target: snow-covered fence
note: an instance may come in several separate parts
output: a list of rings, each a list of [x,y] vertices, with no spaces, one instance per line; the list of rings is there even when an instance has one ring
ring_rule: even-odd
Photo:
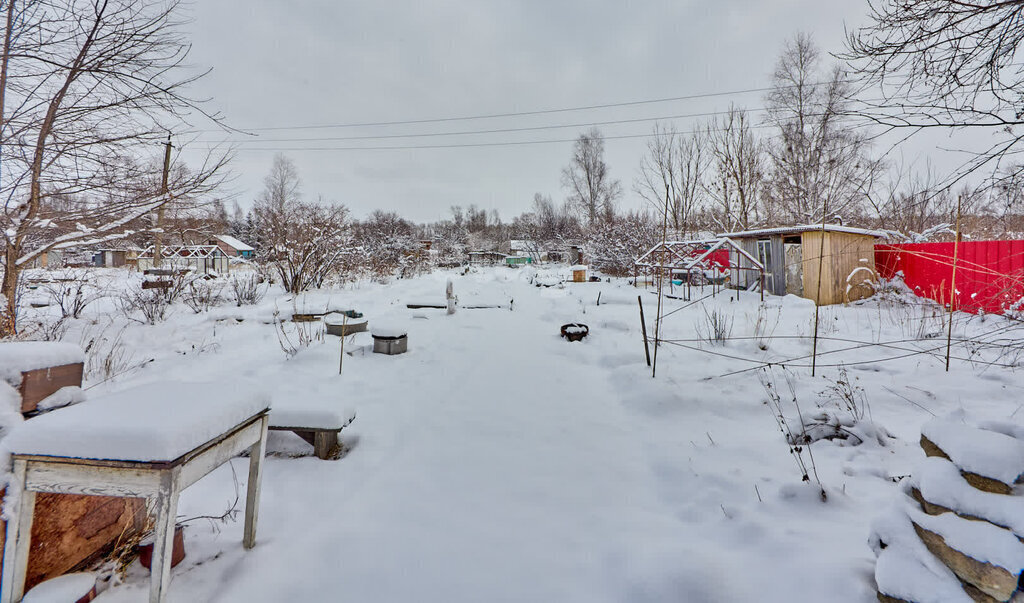
[[[901,493],[895,508],[875,521],[870,542],[877,555],[875,574],[879,600],[885,603],[927,601],[971,602],[976,601],[1017,601],[1023,594],[1019,587],[1024,571],[1024,500],[1013,491],[1024,475],[1024,429],[1018,425],[989,423],[976,428],[955,420],[935,419],[922,428],[921,445],[928,457],[911,476],[901,482]]]

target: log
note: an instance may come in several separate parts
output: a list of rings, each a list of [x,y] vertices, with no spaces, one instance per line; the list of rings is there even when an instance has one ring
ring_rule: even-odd
[[[1015,576],[1005,569],[988,563],[978,561],[946,544],[942,536],[921,527],[916,522],[912,522],[914,529],[929,551],[941,561],[962,581],[968,586],[972,586],[994,600],[1000,602],[1010,601],[1017,591],[1020,577]]]
[[[980,490],[993,493],[1007,495],[1012,493],[1013,489],[1012,485],[1004,483],[998,480],[967,471],[961,469],[961,473],[967,482],[973,487]],[[921,437],[920,444],[926,455],[943,458],[952,461],[952,460],[940,447],[923,435]]]

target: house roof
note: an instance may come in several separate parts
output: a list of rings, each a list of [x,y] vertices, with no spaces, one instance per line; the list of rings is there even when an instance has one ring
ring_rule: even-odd
[[[760,236],[795,234],[814,231],[822,231],[822,224],[806,224],[798,225],[750,230],[719,234],[718,237],[741,238],[746,238]],[[824,224],[824,230],[828,232],[836,232],[884,238],[887,236],[885,232],[830,224]]]
[[[238,239],[226,234],[219,235],[215,235],[216,238],[234,249],[238,251],[255,251],[254,248],[244,243]]]

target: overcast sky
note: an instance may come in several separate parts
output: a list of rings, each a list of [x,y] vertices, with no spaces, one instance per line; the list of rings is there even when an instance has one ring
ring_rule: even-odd
[[[299,168],[305,196],[346,204],[358,218],[375,209],[395,210],[417,222],[449,217],[449,206],[477,204],[508,219],[528,208],[536,191],[563,200],[559,170],[570,161],[572,142],[590,123],[684,115],[726,109],[731,102],[753,110],[763,106],[763,93],[730,93],[769,85],[771,70],[784,41],[798,31],[811,32],[824,51],[840,50],[845,28],[862,23],[868,6],[860,0],[743,0],[545,1],[366,1],[306,0],[298,2],[216,0],[191,4],[194,64],[214,69],[196,88],[233,126],[259,135],[252,137],[206,131],[198,140],[237,140],[233,190],[242,206],[250,206],[277,151],[287,154]],[[606,136],[606,159],[625,190],[622,208],[640,206],[631,188],[647,140],[612,137],[650,134],[654,120],[599,126]],[[329,126],[500,114],[649,100],[720,92],[715,97],[536,115],[384,126],[333,127]],[[400,136],[565,125],[572,127],[443,136],[395,137]],[[514,142],[532,144],[411,149],[407,147]],[[706,118],[672,119],[680,130],[689,130]]]

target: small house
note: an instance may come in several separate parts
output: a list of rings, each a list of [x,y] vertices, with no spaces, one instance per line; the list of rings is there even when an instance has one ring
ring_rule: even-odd
[[[505,258],[505,262],[507,266],[512,266],[512,267],[533,264],[533,258],[529,256],[509,256]]]
[[[490,266],[497,265],[505,261],[507,256],[503,253],[492,251],[472,251],[468,253],[470,265],[485,266]]]
[[[101,267],[119,267],[134,266],[138,259],[139,254],[141,250],[133,246],[128,246],[124,247],[112,247],[99,249],[93,257],[94,265]]]
[[[215,245],[220,248],[223,253],[229,257],[240,257],[248,259],[253,257],[255,249],[236,238],[225,234],[216,236],[207,243],[210,245]]]
[[[850,302],[871,296],[874,292],[872,284],[876,280],[874,245],[876,240],[885,236],[881,232],[838,225],[807,224],[801,225],[726,233],[719,235],[730,239],[765,266],[765,291],[775,295],[793,294],[815,301],[819,306]],[[740,271],[735,286],[746,288],[755,284],[748,279],[757,278],[751,273]],[[733,250],[731,260],[742,265],[750,262]]]

